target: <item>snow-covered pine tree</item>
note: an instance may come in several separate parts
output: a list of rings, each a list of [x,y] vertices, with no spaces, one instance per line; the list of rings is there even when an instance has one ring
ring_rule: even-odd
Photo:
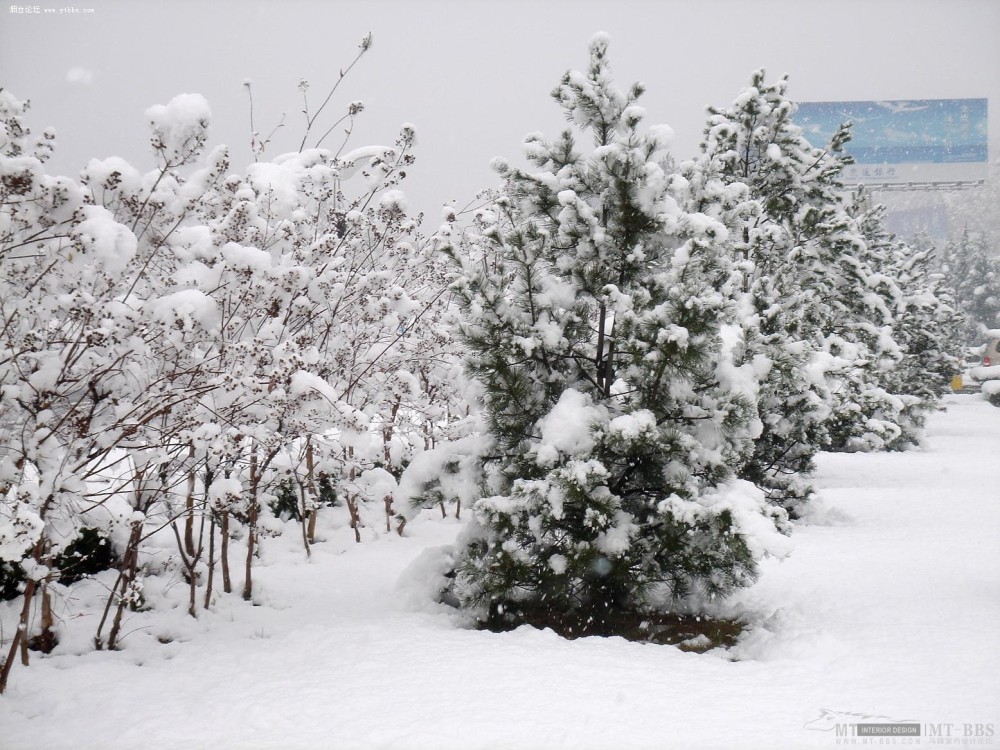
[[[893,331],[897,318],[905,307],[904,294],[893,276],[897,251],[884,225],[884,214],[878,206],[872,206],[867,192],[862,188],[851,195],[837,215],[846,227],[844,239],[840,245],[843,290],[831,309],[833,314],[825,336],[826,351],[845,361],[830,370],[833,398],[833,412],[828,422],[828,448],[834,450],[899,450],[917,442],[921,407],[917,397],[886,390],[897,382],[890,376],[904,355]]]
[[[787,78],[766,85],[764,71],[755,71],[748,88],[727,108],[710,108],[699,158],[681,166],[681,175],[693,186],[688,205],[715,203],[726,187],[745,185],[756,211],[738,202],[723,212],[721,217],[733,234],[731,249],[735,258],[744,264],[745,286],[754,318],[747,354],[757,359],[761,372],[757,403],[763,426],[750,457],[739,474],[766,491],[771,501],[791,509],[811,494],[808,479],[815,456],[825,439],[825,425],[831,398],[819,363],[821,333],[829,316],[822,257],[818,257],[812,235],[823,225],[823,210],[836,201],[836,171],[831,169],[822,151],[812,148],[792,121],[795,106],[786,96]],[[839,133],[831,146],[838,151],[845,137]]]
[[[740,203],[723,212],[723,221],[734,231],[733,255],[747,265],[745,284],[756,320],[756,333],[748,338],[748,355],[763,363],[758,405],[764,429],[740,475],[765,489],[772,500],[791,510],[811,494],[808,479],[816,452],[823,446],[842,445],[856,432],[883,446],[900,432],[893,420],[900,402],[876,386],[877,373],[898,355],[891,334],[893,302],[900,296],[892,282],[879,268],[846,204],[840,175],[847,160],[841,153],[850,131],[842,126],[823,149],[813,147],[793,120],[796,106],[787,96],[787,76],[769,85],[761,69],[753,74],[749,85],[728,108],[711,108],[699,158],[681,168],[689,183],[710,185],[707,196],[691,193],[695,204],[718,200],[717,182],[746,185],[760,210],[748,212]]]
[[[960,357],[963,341],[961,333],[964,317],[958,310],[941,274],[934,270],[937,264],[936,251],[932,244],[906,244],[890,234],[886,228],[886,207],[876,204],[857,216],[858,224],[869,250],[880,255],[885,276],[892,281],[879,284],[873,292],[881,290],[890,294],[897,289],[892,310],[892,337],[900,352],[891,367],[883,367],[876,372],[881,388],[898,398],[902,408],[897,421],[902,431],[899,438],[887,447],[894,448],[917,443],[927,412],[938,407],[941,396],[949,390],[952,375],[960,370]]]
[[[956,301],[967,320],[962,332],[965,345],[979,345],[984,330],[1000,327],[1000,255],[995,248],[991,248],[985,236],[966,230],[959,236],[949,240],[942,252],[942,269],[948,283],[954,291]]]
[[[668,181],[659,165],[667,134],[665,128],[642,128],[641,85],[622,92],[612,81],[604,34],[591,41],[589,70],[568,72],[552,94],[573,126],[553,141],[529,135],[526,152],[538,171],[524,171],[499,160],[495,166],[506,181],[495,220],[450,250],[461,268],[453,287],[463,301],[467,317],[462,329],[471,373],[482,383],[491,448],[487,451],[484,496],[475,504],[473,520],[457,547],[454,592],[461,604],[496,625],[549,619],[611,631],[615,614],[642,609],[661,596],[668,599],[696,592],[719,595],[751,580],[761,546],[747,528],[779,525],[785,516],[747,483],[727,492],[722,488],[750,449],[755,419],[749,374],[734,367],[722,331],[734,318],[738,285],[724,250],[725,227],[708,216],[683,212],[668,192]],[[579,145],[579,137],[592,139],[590,150]]]

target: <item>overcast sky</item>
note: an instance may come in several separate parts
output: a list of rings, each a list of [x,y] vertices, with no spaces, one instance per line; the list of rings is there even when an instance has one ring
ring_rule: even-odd
[[[143,117],[146,108],[185,92],[205,95],[213,111],[212,142],[230,144],[235,168],[250,160],[248,107],[244,79],[253,81],[257,129],[267,132],[286,115],[269,155],[296,148],[303,132],[299,80],[307,78],[314,107],[353,56],[362,37],[372,31],[374,46],[343,85],[334,104],[341,112],[352,99],[366,102],[351,145],[390,144],[404,121],[415,124],[418,135],[417,164],[403,185],[413,206],[436,216],[443,201],[467,202],[478,189],[496,184],[488,164],[495,155],[519,159],[523,135],[537,130],[555,136],[564,122],[548,95],[566,69],[586,66],[588,41],[597,30],[610,33],[612,65],[623,86],[640,79],[648,88],[642,101],[651,123],[667,123],[676,130],[675,155],[680,160],[696,153],[706,105],[730,103],[756,67],[766,67],[770,78],[789,72],[792,96],[801,101],[989,97],[992,158],[997,159],[1000,128],[1000,2],[996,0],[510,0],[214,0],[84,0],[72,7],[38,0],[42,14],[13,13],[0,7],[0,86],[32,101],[31,128],[56,127],[59,151],[52,170],[75,175],[90,157],[123,156],[144,170],[154,168]],[[44,13],[67,6],[81,12]]]

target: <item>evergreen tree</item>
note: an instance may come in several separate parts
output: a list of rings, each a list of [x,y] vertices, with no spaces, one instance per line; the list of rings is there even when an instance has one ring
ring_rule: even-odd
[[[698,160],[682,166],[682,174],[690,180],[697,174],[711,175],[714,182],[729,187],[744,185],[755,208],[737,202],[722,215],[734,234],[730,252],[745,266],[745,282],[755,330],[748,353],[757,357],[761,375],[757,404],[763,425],[752,455],[741,469],[741,476],[763,488],[773,502],[792,509],[812,492],[806,481],[813,468],[814,457],[826,438],[825,423],[832,400],[820,365],[822,333],[831,315],[825,269],[828,254],[818,240],[832,227],[828,208],[837,202],[839,162],[827,158],[827,153],[811,146],[791,119],[796,107],[786,96],[787,78],[767,86],[763,71],[754,72],[750,86],[727,108],[711,108]],[[847,135],[838,131],[829,151],[839,151]],[[721,194],[718,187],[698,192],[711,197]],[[705,201],[697,192],[692,199]]]
[[[922,422],[920,398],[887,390],[899,381],[892,377],[904,355],[895,333],[895,325],[906,304],[904,293],[894,277],[896,257],[899,252],[885,227],[884,210],[880,205],[872,207],[867,192],[862,189],[852,195],[844,208],[845,220],[853,234],[847,258],[846,291],[839,300],[825,337],[826,347],[845,361],[832,372],[833,412],[828,423],[828,448],[834,450],[897,450],[917,442],[919,426]]]
[[[723,210],[724,221],[733,231],[732,254],[745,265],[745,286],[753,312],[755,333],[746,352],[760,364],[761,380],[757,402],[764,426],[752,456],[740,474],[766,490],[772,500],[792,510],[810,495],[808,480],[816,453],[823,447],[844,449],[886,447],[903,432],[897,423],[903,403],[878,385],[882,371],[892,368],[900,355],[891,331],[901,292],[885,271],[887,260],[866,244],[864,234],[845,199],[840,174],[850,159],[842,154],[850,129],[843,125],[824,148],[813,147],[793,120],[797,106],[787,97],[787,77],[767,85],[763,71],[755,71],[748,86],[728,108],[711,108],[699,159],[682,167],[682,175],[706,174],[726,186],[745,185],[757,209],[748,209],[743,201]],[[703,191],[709,201],[717,200],[718,188]]]
[[[959,371],[962,340],[960,332],[964,318],[958,310],[941,274],[934,271],[936,262],[934,245],[916,243],[912,246],[898,240],[886,230],[886,207],[877,205],[864,211],[859,217],[859,225],[869,251],[878,254],[887,280],[876,286],[873,292],[883,291],[892,302],[891,340],[898,348],[897,356],[891,359],[891,368],[884,359],[875,373],[879,386],[898,400],[899,413],[893,417],[901,430],[899,437],[885,447],[900,448],[917,442],[928,411],[938,408],[940,397],[950,390],[951,377]],[[885,341],[885,329],[872,332]]]
[[[942,269],[953,290],[957,303],[967,319],[963,331],[964,343],[972,345],[979,344],[984,330],[1000,327],[1000,255],[993,252],[984,236],[964,230],[960,237],[950,240],[944,248]]]
[[[666,129],[641,129],[640,85],[623,92],[613,84],[607,58],[607,39],[600,34],[591,42],[589,70],[567,73],[552,94],[573,126],[553,141],[529,135],[526,152],[538,171],[528,172],[498,161],[506,186],[494,210],[450,250],[460,267],[455,285],[468,317],[462,328],[470,372],[482,383],[491,448],[485,458],[484,496],[474,506],[474,519],[456,551],[455,593],[461,603],[498,623],[532,621],[545,612],[609,628],[615,613],[640,609],[662,596],[723,593],[752,579],[760,546],[745,530],[764,514],[779,524],[784,516],[751,488],[727,492],[720,489],[749,451],[756,417],[752,401],[752,374],[735,366],[723,329],[735,322],[738,279],[725,252],[726,227],[708,216],[680,210],[660,165]],[[589,152],[578,144],[579,135],[593,139]]]

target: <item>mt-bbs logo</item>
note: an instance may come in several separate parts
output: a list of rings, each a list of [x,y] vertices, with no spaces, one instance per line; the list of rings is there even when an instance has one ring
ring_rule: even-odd
[[[876,725],[881,726],[921,726],[917,719],[897,719],[882,715],[878,715],[821,709],[819,717],[808,722],[803,726],[807,729],[822,731],[832,731],[838,736],[858,736],[857,730],[858,726]],[[915,734],[919,735],[919,731]]]
[[[915,719],[898,719],[883,715],[879,715],[822,709],[818,717],[803,724],[805,729],[830,732],[837,737],[884,738],[921,737],[950,739],[955,742],[974,742],[978,744],[992,744],[996,726],[992,723],[933,723],[921,722]]]

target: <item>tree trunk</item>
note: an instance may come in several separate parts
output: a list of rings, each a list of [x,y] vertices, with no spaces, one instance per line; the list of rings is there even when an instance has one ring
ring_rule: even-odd
[[[308,502],[307,499],[307,490],[304,484],[299,484],[302,513],[302,518],[300,526],[302,535],[303,545],[307,555],[307,558],[311,558],[310,540],[308,536],[308,530],[310,519],[315,514],[315,509],[307,509]]]
[[[386,516],[386,531],[391,533],[391,523],[393,515],[393,496],[390,494],[384,497],[385,510]]]
[[[243,592],[243,598],[246,602],[251,600],[253,587],[252,574],[252,562],[259,542],[257,525],[260,511],[259,494],[265,471],[271,463],[278,451],[278,447],[271,447],[262,457],[258,452],[258,445],[254,439],[250,448],[249,471],[250,483],[247,514],[248,535],[247,540],[247,552],[245,562],[245,576]],[[277,430],[281,431],[281,421]]]
[[[604,350],[605,345],[606,309],[605,304],[601,302],[598,312],[598,336],[596,345],[595,362],[595,379],[598,387],[602,393],[605,391],[605,384],[603,380],[605,351]]]
[[[230,512],[228,508],[222,512],[220,531],[221,542],[220,557],[224,592],[228,594],[232,592],[231,578],[230,573],[228,552],[229,548],[229,524]]]
[[[16,631],[6,658],[0,670],[0,695],[5,692],[8,682],[9,674],[14,662],[15,656],[20,649],[22,665],[28,666],[29,662],[26,644],[31,605],[35,589],[37,584],[34,580],[29,578],[26,585],[23,604]]]
[[[252,597],[252,562],[255,552],[257,537],[257,527],[258,507],[256,499],[256,492],[254,492],[250,505],[248,513],[248,528],[247,551],[245,562],[245,580],[243,592],[243,600],[250,601]]]
[[[255,551],[257,531],[258,507],[258,487],[260,479],[258,472],[258,459],[256,447],[252,447],[251,452],[249,469],[250,473],[250,496],[248,506],[248,527],[247,550],[245,562],[245,580],[242,598],[246,601],[250,601],[252,597],[252,561]]]
[[[109,593],[104,609],[103,613],[98,625],[94,640],[94,648],[99,651],[104,649],[104,643],[102,637],[102,632],[105,625],[115,598],[120,586],[124,583],[126,572],[125,573],[124,559],[118,575],[118,576]]]
[[[57,640],[53,631],[54,619],[52,609],[52,597],[47,580],[42,583],[42,592],[41,594],[42,602],[41,625],[42,631],[31,647],[44,653],[51,653],[57,643]]]
[[[197,559],[198,555],[194,558],[190,558],[190,564],[187,568],[189,589],[189,604],[188,613],[193,618],[197,618],[197,582],[196,569]]]
[[[315,537],[316,525],[318,514],[318,507],[315,507],[310,513],[307,530],[307,539],[310,544],[315,544]]]
[[[120,580],[119,598],[108,640],[108,650],[116,650],[124,611],[129,603],[129,593],[137,575],[138,550],[142,534],[142,522],[134,522],[132,527],[124,556],[123,556]],[[96,640],[100,638],[100,628]],[[102,617],[101,627],[104,622]]]
[[[348,492],[346,496],[346,502],[351,518],[351,527],[354,531],[355,535],[356,543],[361,543],[360,527],[361,523],[360,517],[357,504],[357,496]]]
[[[193,534],[194,526],[194,495],[196,479],[196,473],[192,462],[188,475],[184,540],[184,547],[188,556],[195,556],[195,551]],[[194,446],[192,445],[189,450],[189,456],[192,460],[195,454]]]
[[[388,470],[391,464],[391,455],[390,444],[394,432],[395,420],[403,398],[400,394],[396,399],[391,409],[390,418],[383,430],[383,442],[384,460],[385,468]]]
[[[311,436],[307,438],[306,449],[306,463],[307,473],[305,489],[307,493],[311,505],[308,516],[308,522],[306,532],[306,537],[307,545],[315,544],[315,538],[316,520],[318,513],[319,506],[318,493],[315,482],[315,468],[313,447]]]
[[[204,608],[209,610],[212,595],[214,579],[215,556],[215,528],[216,524],[214,511],[212,511],[209,528],[208,569],[204,602]]]

